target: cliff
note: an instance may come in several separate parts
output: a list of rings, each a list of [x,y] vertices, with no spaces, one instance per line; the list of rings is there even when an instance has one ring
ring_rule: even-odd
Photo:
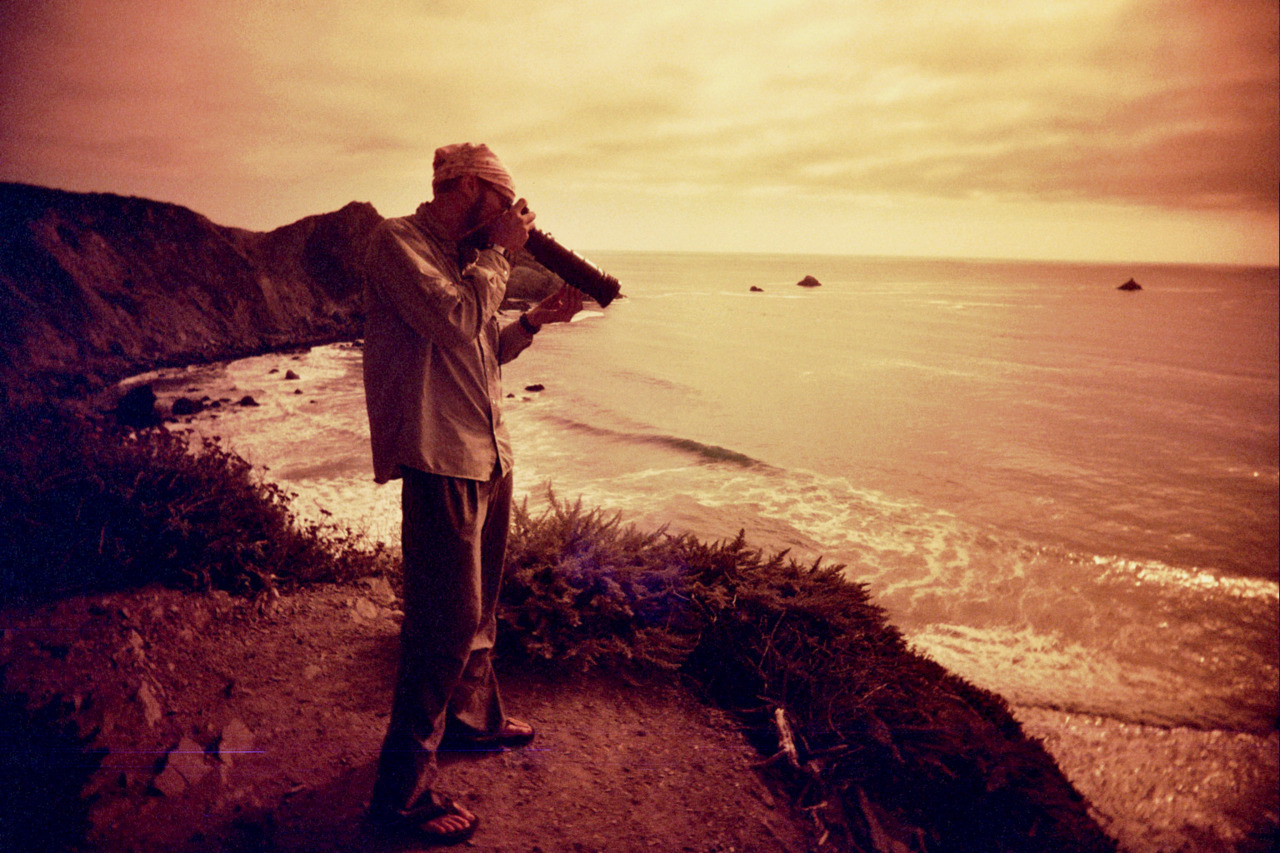
[[[83,391],[129,373],[162,365],[229,357],[281,346],[358,335],[361,321],[359,279],[356,264],[364,237],[382,218],[370,204],[353,202],[336,212],[309,217],[265,234],[221,226],[179,205],[109,194],[83,194],[12,183],[0,185],[0,321],[7,332],[0,341],[0,381],[6,389],[33,385],[64,393]]]

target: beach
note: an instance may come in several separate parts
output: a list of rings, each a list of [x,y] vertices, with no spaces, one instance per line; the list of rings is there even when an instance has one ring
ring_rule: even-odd
[[[1266,735],[1127,723],[1104,717],[1014,706],[1014,713],[1027,734],[1042,741],[1073,785],[1091,802],[1093,815],[1126,853],[1169,853],[1173,851],[1235,851],[1274,849],[1278,821],[1277,794],[1280,748],[1276,731]]]

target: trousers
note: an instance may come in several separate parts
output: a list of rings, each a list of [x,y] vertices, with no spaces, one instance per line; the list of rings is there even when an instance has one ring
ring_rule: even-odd
[[[404,616],[400,639],[400,657],[389,725],[380,752],[372,805],[374,810],[408,815],[437,801],[432,795],[437,773],[437,752],[446,727],[468,735],[485,735],[499,732],[505,718],[491,656],[497,629],[496,610],[501,584],[511,512],[512,476],[495,472],[489,481],[461,479],[405,469],[402,487],[402,538],[404,585]]]

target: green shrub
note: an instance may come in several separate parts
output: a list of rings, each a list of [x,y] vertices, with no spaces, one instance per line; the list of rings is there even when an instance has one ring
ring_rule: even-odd
[[[500,653],[511,659],[559,669],[641,665],[677,670],[696,681],[716,702],[739,713],[753,741],[790,779],[800,803],[814,811],[837,849],[957,851],[1104,851],[1114,849],[1044,749],[1025,738],[1004,702],[912,652],[861,583],[848,581],[845,566],[800,563],[781,553],[768,556],[748,545],[743,534],[731,541],[708,544],[689,536],[641,533],[598,511],[558,502],[553,495],[546,513],[533,518],[524,506],[515,513],[501,617]]]
[[[351,533],[295,521],[285,492],[255,475],[250,465],[212,440],[197,442],[162,426],[134,431],[54,402],[6,409],[0,417],[0,434],[6,438],[0,457],[0,587],[7,598],[41,597],[88,590],[116,589],[154,583],[193,589],[217,588],[247,594],[298,582],[348,579],[376,572],[383,558],[380,548],[368,549]]]
[[[501,614],[500,653],[536,665],[555,662],[556,667],[580,671],[621,666],[671,668],[678,666],[689,650],[689,611],[679,553],[679,542],[659,533],[642,533],[597,509],[584,511],[581,504],[563,505],[553,497],[548,512],[535,520],[524,505],[514,511]]]

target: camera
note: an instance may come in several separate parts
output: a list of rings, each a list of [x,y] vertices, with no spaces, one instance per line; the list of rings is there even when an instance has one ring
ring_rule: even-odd
[[[550,235],[536,228],[530,228],[525,248],[541,265],[557,275],[567,283],[593,299],[602,307],[606,307],[620,292],[620,282],[583,257],[561,245]]]

